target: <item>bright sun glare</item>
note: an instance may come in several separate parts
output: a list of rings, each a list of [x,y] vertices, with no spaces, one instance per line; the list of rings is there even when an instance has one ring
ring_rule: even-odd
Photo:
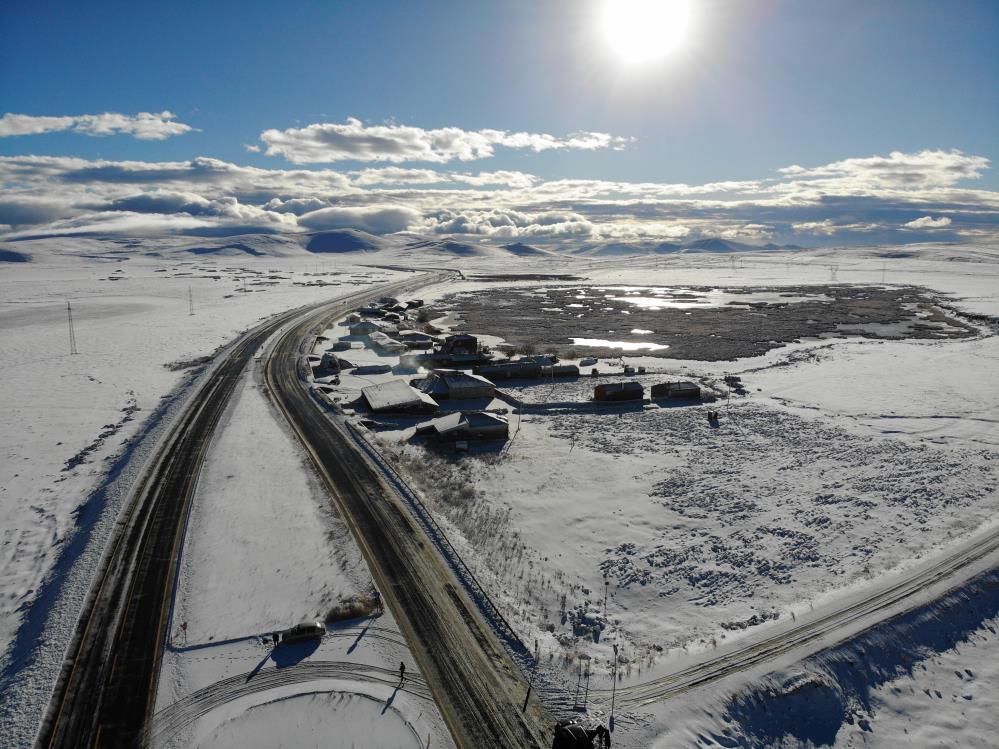
[[[686,39],[690,25],[692,12],[690,0],[604,0],[601,22],[605,37],[613,52],[623,61],[629,63],[644,63],[661,59],[682,46]]]

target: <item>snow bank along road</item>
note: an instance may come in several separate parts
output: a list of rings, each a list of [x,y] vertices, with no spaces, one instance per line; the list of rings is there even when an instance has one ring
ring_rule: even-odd
[[[173,583],[184,523],[210,439],[244,368],[264,342],[285,324],[304,316],[301,307],[275,317],[245,334],[225,351],[202,387],[197,391],[171,431],[147,474],[140,480],[129,508],[119,521],[70,648],[37,741],[38,747],[132,746],[140,739],[153,707]],[[401,293],[416,282],[413,278],[308,308],[305,318],[307,327],[325,316],[336,314],[386,294]]]
[[[318,407],[300,377],[300,364],[321,314],[300,319],[277,339],[265,367],[269,390],[311,456],[359,544],[372,573],[403,632],[457,745],[466,749],[493,747],[543,748],[552,723],[534,699],[526,700],[527,687],[512,661],[427,536],[374,467],[365,459],[338,423]]]
[[[994,528],[970,538],[956,549],[937,556],[888,582],[874,587],[858,600],[855,596],[840,604],[800,619],[796,625],[697,664],[665,676],[616,690],[616,703],[625,708],[636,708],[661,701],[758,665],[791,654],[797,658],[840,644],[873,627],[926,604],[927,600],[941,597],[994,568],[999,548],[999,529]],[[591,690],[590,695],[596,703],[606,706],[611,703],[611,690]]]

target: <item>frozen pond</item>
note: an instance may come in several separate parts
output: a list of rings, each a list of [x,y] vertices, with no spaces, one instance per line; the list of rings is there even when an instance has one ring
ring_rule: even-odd
[[[740,305],[793,303],[821,300],[831,301],[830,297],[821,293],[805,295],[774,291],[741,291],[735,292],[718,288],[702,289],[659,287],[615,286],[613,287],[598,287],[593,290],[601,292],[603,301],[623,302],[646,310],[683,309]]]
[[[660,344],[648,342],[633,342],[573,337],[571,339],[574,345],[579,346],[615,349],[627,351],[650,350],[648,351],[662,350],[670,347],[666,344]]]

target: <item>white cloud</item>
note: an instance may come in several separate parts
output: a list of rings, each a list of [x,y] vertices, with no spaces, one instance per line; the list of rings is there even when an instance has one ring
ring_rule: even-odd
[[[795,231],[801,233],[806,233],[818,235],[832,236],[837,232],[837,226],[829,219],[825,219],[820,221],[794,223],[792,226]]]
[[[477,173],[445,172],[432,169],[420,169],[400,167],[381,167],[348,172],[353,184],[361,187],[411,185],[446,185],[463,184],[480,187],[491,186],[501,186],[513,188],[527,188],[542,181],[537,176],[518,171],[503,170]]]
[[[340,228],[356,228],[375,234],[388,234],[407,230],[420,219],[420,214],[416,210],[403,206],[364,206],[362,207],[332,207],[324,208],[307,213],[298,218],[298,226],[312,230],[326,230]]]
[[[952,223],[952,219],[948,217],[933,218],[929,216],[924,216],[908,222],[902,226],[912,229],[935,229],[949,227]]]
[[[470,131],[455,127],[431,129],[396,124],[366,125],[356,118],[349,118],[343,123],[319,123],[285,130],[269,129],[261,133],[260,139],[267,145],[267,155],[279,155],[294,163],[327,163],[346,160],[361,161],[446,163],[453,160],[468,161],[487,158],[494,155],[496,147],[530,150],[537,152],[554,149],[592,150],[625,147],[631,140],[603,133],[579,132],[560,138],[544,133],[513,132],[489,129]]]
[[[878,156],[846,159],[814,168],[804,168],[798,165],[787,166],[777,171],[785,176],[803,180],[818,179],[846,180],[856,187],[891,187],[905,189],[952,186],[961,180],[978,178],[990,165],[989,159],[963,153],[957,150],[924,150],[916,153],[891,152],[888,157]]]
[[[730,227],[721,231],[719,236],[724,239],[730,239],[740,241],[763,241],[771,239],[774,234],[774,227],[762,224],[744,224],[742,225]]]
[[[0,118],[0,137],[41,134],[50,132],[69,131],[95,136],[104,136],[116,134],[126,134],[142,140],[161,140],[195,130],[191,126],[175,121],[176,115],[168,111],[157,113],[141,112],[135,115],[127,115],[116,113],[106,113],[91,115],[63,116],[37,116],[9,113]]]

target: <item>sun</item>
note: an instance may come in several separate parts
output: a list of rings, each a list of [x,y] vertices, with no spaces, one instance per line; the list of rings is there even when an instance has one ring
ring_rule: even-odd
[[[692,2],[688,0],[604,0],[600,22],[606,42],[617,58],[628,64],[647,63],[663,59],[683,46],[688,35],[692,18]]]

